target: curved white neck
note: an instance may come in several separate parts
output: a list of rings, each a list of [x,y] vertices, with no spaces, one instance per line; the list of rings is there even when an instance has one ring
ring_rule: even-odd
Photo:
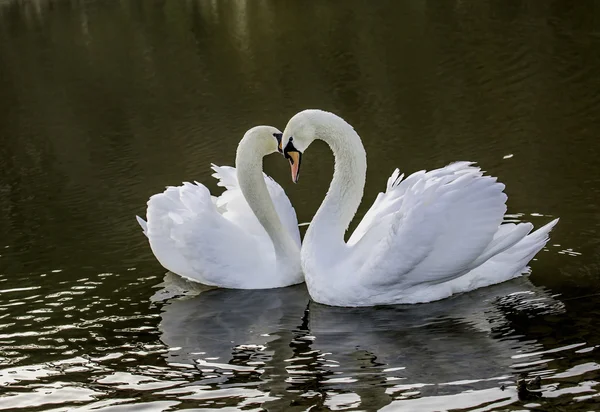
[[[366,153],[359,136],[350,125],[340,118],[330,113],[321,112],[315,115],[315,138],[322,140],[328,144],[334,155],[335,161],[333,178],[326,196],[313,219],[305,237],[304,245],[317,244],[340,249],[345,246],[344,235],[358,208],[362,199],[366,175]]]
[[[236,154],[236,170],[239,186],[248,204],[261,224],[265,229],[274,245],[275,250],[278,260],[282,258],[286,259],[299,253],[298,247],[280,220],[268,191],[262,172],[263,168],[263,159],[259,142],[255,139],[242,139],[238,147]]]

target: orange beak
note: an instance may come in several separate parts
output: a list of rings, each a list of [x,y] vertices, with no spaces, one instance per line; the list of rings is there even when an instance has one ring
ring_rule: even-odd
[[[297,184],[299,177],[299,173],[301,161],[301,153],[296,151],[291,151],[286,154],[290,163],[291,169],[292,181]]]

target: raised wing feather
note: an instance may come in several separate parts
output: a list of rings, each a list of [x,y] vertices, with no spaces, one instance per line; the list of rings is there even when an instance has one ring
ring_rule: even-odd
[[[236,169],[231,167],[221,167],[213,165],[214,175],[219,181],[218,185],[227,189],[218,197],[211,196],[207,188],[199,183],[184,183],[180,186],[167,188],[164,192],[151,197],[148,203],[147,222],[138,217],[138,222],[149,239],[153,252],[161,264],[170,271],[191,279],[210,285],[234,288],[251,288],[262,287],[258,274],[268,274],[276,258],[273,245],[265,230],[250,208],[239,187]],[[295,212],[282,188],[269,177],[263,175],[280,220],[300,246],[300,239]],[[254,276],[243,276],[247,273],[254,273]]]
[[[217,166],[213,164],[212,169],[216,172],[212,175],[219,180],[218,185],[228,189],[217,199],[217,207],[221,208],[226,207],[227,211],[223,214],[229,219],[236,222],[241,225],[251,225],[256,232],[265,232],[247,203],[239,187],[236,170],[234,167],[224,166]],[[299,247],[301,242],[296,213],[282,187],[264,172],[263,176],[276,211],[283,225],[288,231]]]
[[[259,253],[260,244],[249,232],[224,217],[217,209],[207,188],[200,184],[185,183],[181,186],[169,187],[162,193],[152,196],[148,202],[147,217],[147,234],[154,254],[164,267],[177,274],[206,284],[227,287],[241,287],[239,274],[247,271],[248,267],[260,267],[264,262],[264,254]]]
[[[351,238],[352,256],[362,262],[358,275],[364,277],[365,283],[375,286],[395,285],[394,288],[407,289],[415,285],[443,283],[467,273],[492,242],[506,211],[504,185],[497,182],[495,178],[484,176],[480,169],[467,162],[459,162],[428,172],[416,172],[403,181],[397,170],[388,181],[387,191],[379,196]]]

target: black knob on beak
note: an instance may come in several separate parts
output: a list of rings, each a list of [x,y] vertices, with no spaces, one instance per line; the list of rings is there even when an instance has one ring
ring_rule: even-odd
[[[282,133],[273,133],[273,135],[277,140],[278,144],[277,148],[279,153],[283,154],[282,143]]]

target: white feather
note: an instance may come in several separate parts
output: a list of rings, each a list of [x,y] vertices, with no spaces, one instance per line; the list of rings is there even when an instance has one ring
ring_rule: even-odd
[[[225,190],[219,197],[212,196],[205,186],[197,182],[167,188],[164,192],[150,197],[147,209],[147,222],[137,216],[138,222],[149,240],[152,251],[162,266],[172,272],[191,280],[212,286],[240,289],[260,289],[280,287],[301,283],[303,279],[300,264],[300,236],[295,212],[283,190],[275,181],[260,171],[263,156],[276,151],[276,141],[273,134],[277,129],[266,126],[259,126],[247,132],[239,145],[236,160],[241,162],[240,171],[246,192],[252,195],[253,209],[242,192],[236,168],[212,165],[214,176]],[[259,221],[254,211],[261,214],[263,220]],[[269,233],[262,224],[267,224]]]
[[[302,247],[302,265],[311,297],[318,302],[338,306],[369,306],[391,304],[432,302],[451,295],[502,282],[521,275],[528,270],[527,263],[545,246],[550,230],[558,223],[556,219],[534,232],[530,223],[502,224],[507,200],[503,186],[496,178],[487,176],[471,162],[458,162],[428,172],[418,171],[405,178],[396,169],[388,180],[385,192],[378,195],[375,201],[346,243],[342,237],[360,203],[366,175],[366,155],[360,138],[349,124],[334,114],[316,110],[306,110],[295,115],[288,123],[282,137],[282,145],[286,148],[292,136],[295,149],[303,153],[315,138],[323,139],[334,152],[335,160],[334,176],[326,197],[309,226]]]

